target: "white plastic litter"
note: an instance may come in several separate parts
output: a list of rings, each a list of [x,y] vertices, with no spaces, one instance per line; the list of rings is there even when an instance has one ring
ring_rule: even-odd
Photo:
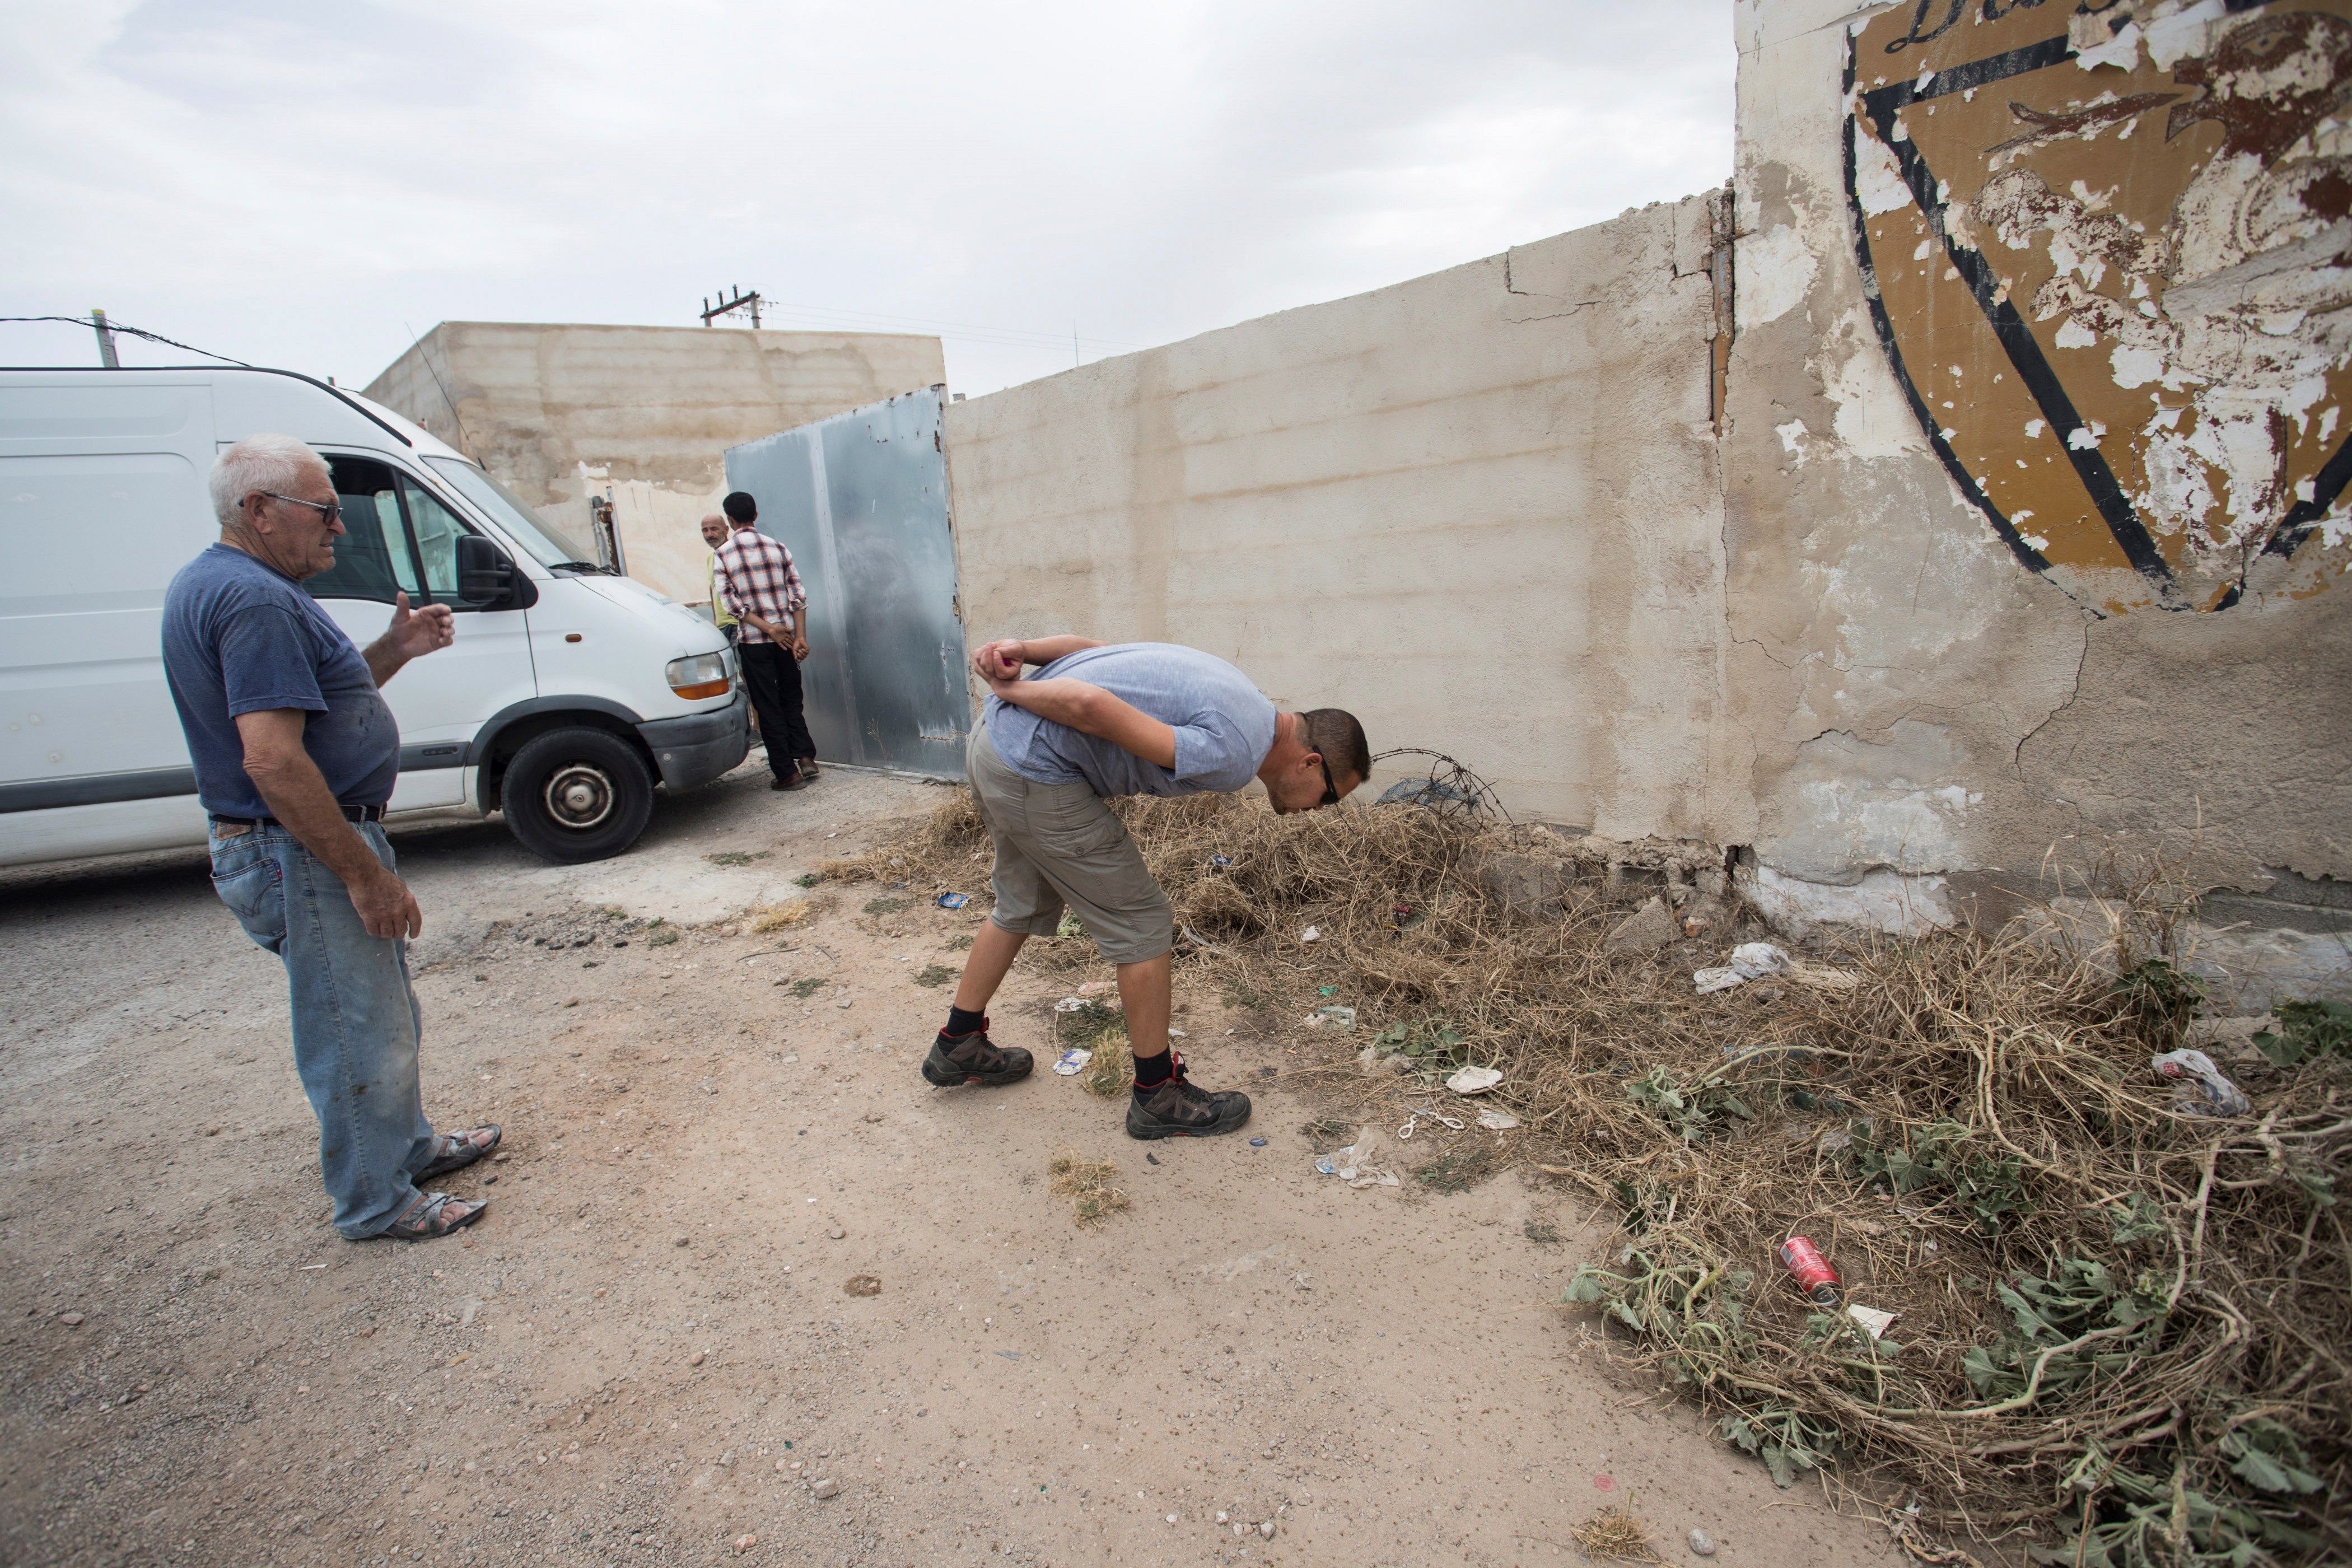
[[[1793,967],[1790,955],[1777,945],[1766,942],[1751,942],[1734,947],[1727,965],[1700,969],[1693,974],[1697,994],[1704,994],[1723,990],[1770,974],[1787,972]]]
[[[1343,1032],[1353,1029],[1356,1022],[1356,1010],[1349,1005],[1332,1005],[1320,1007],[1304,1020],[1305,1026],[1310,1028],[1331,1028]]]
[[[1873,1340],[1880,1339],[1895,1320],[1896,1314],[1858,1304],[1849,1304],[1846,1310],[1848,1316],[1867,1331]]]
[[[1485,1107],[1478,1111],[1477,1120],[1480,1125],[1490,1130],[1499,1131],[1516,1129],[1521,1125],[1517,1118],[1511,1113],[1493,1107]]]
[[[1059,1014],[1074,1014],[1082,1010],[1088,1005],[1087,999],[1076,996],[1062,998],[1055,1005],[1055,1011]]]
[[[1371,1127],[1362,1129],[1356,1142],[1317,1158],[1315,1167],[1318,1173],[1338,1177],[1353,1188],[1360,1189],[1377,1185],[1396,1186],[1401,1184],[1396,1173],[1372,1164],[1372,1157],[1378,1147],[1378,1135]]]
[[[2188,1088],[2178,1107],[2187,1114],[2209,1116],[2231,1116],[2245,1114],[2253,1108],[2248,1097],[2201,1051],[2183,1048],[2151,1058],[2151,1066],[2159,1077],[2184,1081]],[[2187,1086],[2189,1079],[2197,1080],[2193,1086]]]
[[[1446,1087],[1456,1094],[1467,1096],[1486,1092],[1502,1081],[1504,1075],[1499,1069],[1474,1066],[1461,1068],[1446,1079]]]
[[[1322,939],[1322,934],[1318,926],[1310,925],[1302,931],[1299,940],[1302,944],[1317,942]]]
[[[1053,1072],[1064,1076],[1074,1076],[1083,1070],[1092,1058],[1092,1050],[1072,1047],[1062,1051],[1053,1065]]]
[[[1116,980],[1096,980],[1082,984],[1077,989],[1077,994],[1080,997],[1088,998],[1097,997],[1108,994],[1116,993],[1118,986]]]

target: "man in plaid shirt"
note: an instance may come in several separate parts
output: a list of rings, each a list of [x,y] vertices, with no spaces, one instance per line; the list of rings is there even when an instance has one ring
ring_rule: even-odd
[[[737,649],[771,767],[773,790],[798,790],[816,775],[814,744],[805,723],[800,662],[808,657],[806,595],[788,549],[756,529],[757,506],[751,495],[738,490],[726,496],[721,507],[735,531],[716,554],[723,602],[739,625]]]

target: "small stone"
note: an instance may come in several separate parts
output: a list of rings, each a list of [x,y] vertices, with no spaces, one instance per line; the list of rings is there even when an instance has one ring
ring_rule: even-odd
[[[598,1287],[592,1293],[593,1299],[602,1300],[607,1295],[607,1288]]]
[[[775,1469],[781,1474],[788,1474],[792,1468],[797,1468],[794,1463],[780,1457],[775,1463]]]
[[[719,1092],[714,1079],[707,1078],[698,1083],[698,1088],[707,1094],[715,1095]]]
[[[493,1163],[504,1163],[509,1162],[510,1158],[510,1153],[502,1151],[494,1154],[491,1159]]]
[[[1691,1552],[1696,1555],[1703,1557],[1712,1556],[1717,1549],[1716,1542],[1704,1529],[1695,1528],[1688,1532],[1687,1542]]]
[[[1654,896],[1610,931],[1603,943],[1604,952],[1611,954],[1653,952],[1671,944],[1677,937],[1679,926],[1661,897]]]
[[[1216,1514],[1216,1523],[1223,1524],[1229,1522],[1229,1516],[1226,1510],[1218,1510]]]
[[[218,1135],[222,1129],[217,1126],[208,1126],[204,1131],[204,1136],[210,1137]]]
[[[844,997],[837,1004],[838,1008],[846,1009],[853,1007],[854,998]]]
[[[862,1118],[866,1124],[880,1124],[884,1120],[883,1114],[878,1111],[869,1111]]]
[[[1260,1522],[1257,1528],[1260,1535],[1266,1540],[1273,1540],[1276,1533],[1276,1525],[1275,1521],[1270,1518]]]
[[[820,1478],[811,1484],[811,1495],[819,1500],[827,1500],[838,1495],[841,1489],[839,1483],[831,1478]]]
[[[1165,1516],[1167,1524],[1173,1525],[1179,1522],[1179,1515],[1171,1513]]]
[[[698,1367],[703,1363],[706,1358],[706,1352],[698,1349],[689,1353],[686,1360],[689,1367]]]
[[[78,1311],[69,1310],[59,1314],[58,1321],[66,1327],[79,1327],[85,1321],[84,1315]]]
[[[673,1237],[673,1246],[682,1247],[688,1246],[690,1241],[690,1237],[685,1233],[680,1233]]]
[[[562,1005],[566,1007],[575,1007],[581,1005],[581,998],[574,996],[566,999]]]
[[[838,1226],[828,1227],[827,1234],[829,1238],[836,1241],[845,1238],[846,1233],[845,1228]]]
[[[753,1533],[746,1533],[737,1538],[734,1543],[734,1550],[739,1554],[749,1552],[758,1544],[759,1537]]]

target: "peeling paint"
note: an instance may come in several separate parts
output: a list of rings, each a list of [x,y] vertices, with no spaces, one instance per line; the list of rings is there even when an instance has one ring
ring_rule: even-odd
[[[1790,226],[1780,225],[1738,242],[1738,289],[1736,298],[1738,321],[1743,328],[1775,321],[1802,302],[1815,276],[1816,260],[1800,235]]]

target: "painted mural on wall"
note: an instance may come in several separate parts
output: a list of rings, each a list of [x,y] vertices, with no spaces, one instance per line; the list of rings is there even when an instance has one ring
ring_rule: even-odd
[[[1846,161],[1857,247],[1880,332],[1915,411],[1952,477],[2023,563],[2101,609],[2225,610],[2255,596],[2316,592],[2352,557],[2352,0],[1907,0],[1859,26],[1852,37]]]

